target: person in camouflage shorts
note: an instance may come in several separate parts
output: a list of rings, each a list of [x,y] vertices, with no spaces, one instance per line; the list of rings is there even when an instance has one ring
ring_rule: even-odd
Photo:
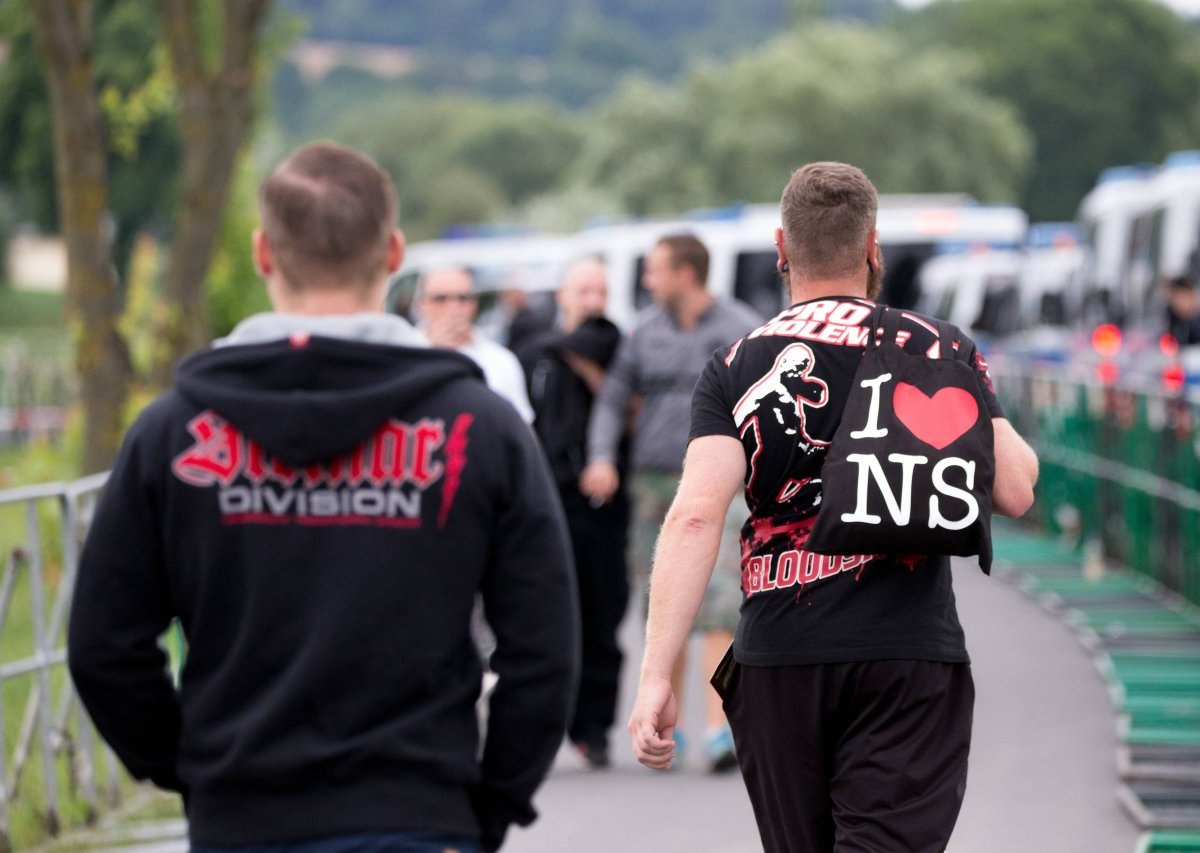
[[[693,628],[700,633],[731,632],[736,628],[742,599],[741,585],[740,530],[747,510],[736,501],[727,512],[715,569],[708,586]],[[679,483],[679,475],[659,472],[644,472],[633,477],[632,485],[635,499],[633,536],[634,568],[643,595],[648,593],[650,571],[658,535]]]
[[[662,237],[646,257],[643,284],[655,302],[639,314],[631,336],[622,343],[594,405],[588,432],[588,464],[580,479],[580,490],[593,501],[607,502],[616,491],[620,477],[615,463],[619,441],[625,430],[631,401],[641,399],[634,422],[631,466],[634,497],[633,564],[644,589],[655,541],[679,481],[686,446],[692,391],[705,365],[716,350],[725,349],[757,327],[762,320],[748,307],[734,300],[716,299],[707,289],[708,251],[697,238],[686,233]],[[705,605],[694,628],[702,634],[702,665],[711,671],[732,641],[741,601],[737,515],[730,519],[722,547],[727,556],[706,593]],[[710,770],[727,770],[736,766],[733,739],[717,697],[712,694],[706,708],[705,760]],[[681,686],[687,662],[681,657],[673,679]]]

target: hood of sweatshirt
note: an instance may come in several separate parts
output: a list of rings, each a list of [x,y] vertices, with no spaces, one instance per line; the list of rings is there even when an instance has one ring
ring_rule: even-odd
[[[214,347],[259,343],[290,338],[296,333],[382,344],[392,344],[419,347],[430,345],[428,339],[402,316],[380,312],[366,312],[342,315],[305,315],[274,312],[263,312],[243,319],[228,335],[213,342]]]
[[[553,346],[556,350],[576,353],[605,367],[609,364],[614,356],[622,335],[616,325],[605,317],[592,317],[584,321],[573,331],[565,335]]]
[[[294,467],[326,462],[351,452],[388,420],[452,381],[484,381],[480,368],[468,358],[451,351],[323,336],[296,330],[289,338],[220,346],[193,355],[181,363],[176,374],[176,387],[181,395],[199,407],[214,410],[279,459]]]

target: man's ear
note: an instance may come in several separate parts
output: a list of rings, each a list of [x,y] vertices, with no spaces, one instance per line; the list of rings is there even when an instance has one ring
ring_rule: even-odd
[[[873,270],[881,265],[881,250],[878,239],[878,232],[877,228],[872,228],[867,236],[866,256],[868,269]]]
[[[261,228],[255,228],[252,233],[252,257],[257,274],[263,278],[268,278],[274,270],[274,258],[268,240]]]
[[[399,228],[393,228],[389,237],[388,244],[387,267],[389,275],[398,271],[402,264],[406,247],[406,241],[405,236]]]
[[[775,243],[777,251],[777,270],[781,273],[789,271],[789,261],[784,240],[782,228],[775,228]]]

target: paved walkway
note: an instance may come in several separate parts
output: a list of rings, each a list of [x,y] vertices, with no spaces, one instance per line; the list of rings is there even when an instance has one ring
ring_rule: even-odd
[[[1069,630],[1004,580],[986,577],[963,562],[955,570],[955,587],[973,661],[977,693],[974,741],[966,802],[950,847],[951,853],[1133,853],[1138,833],[1115,802],[1114,722],[1104,683]],[[504,853],[752,853],[760,848],[749,803],[737,773],[716,777],[703,774],[694,759],[670,774],[657,774],[637,766],[622,728],[614,739],[614,767],[604,772],[586,772],[569,749],[561,751],[554,771],[536,800],[542,817],[530,829],[512,831]],[[620,726],[628,714],[640,648],[640,616],[631,615],[623,629],[626,647],[634,650],[626,669]],[[183,853],[180,824],[167,824],[157,840],[153,831],[138,844],[119,848],[140,853]],[[701,677],[696,671],[690,685],[684,711],[701,708]],[[702,732],[687,718],[682,727],[694,745]]]
[[[1139,833],[1115,802],[1114,720],[1104,683],[1070,630],[1004,580],[986,577],[964,561],[955,566],[955,585],[972,660],[977,692],[975,728],[967,798],[949,849],[953,853],[1133,853]],[[638,767],[623,734],[614,741],[614,769],[600,773],[586,773],[568,750],[561,752],[555,771],[536,799],[542,818],[529,829],[513,831],[505,853],[606,852],[750,853],[761,849],[746,794],[738,776],[709,777],[693,765],[664,776]],[[626,672],[622,724],[631,702],[637,657],[633,655]],[[631,618],[624,629],[629,648],[640,645],[639,626]],[[693,684],[684,709],[701,708],[698,684]],[[685,718],[684,731],[698,744],[700,734]]]

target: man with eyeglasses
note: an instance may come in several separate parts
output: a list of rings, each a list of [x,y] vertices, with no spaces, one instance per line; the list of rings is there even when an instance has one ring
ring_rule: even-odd
[[[455,350],[471,358],[483,369],[488,387],[511,403],[526,423],[532,423],[535,417],[528,398],[523,369],[513,353],[479,333],[474,326],[478,303],[471,274],[463,267],[447,267],[430,271],[422,279],[415,304],[420,329],[434,346]]]

